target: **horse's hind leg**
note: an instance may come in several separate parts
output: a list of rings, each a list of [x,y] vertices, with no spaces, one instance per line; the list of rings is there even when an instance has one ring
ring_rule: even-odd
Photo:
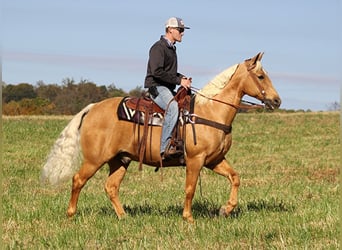
[[[109,177],[108,178],[105,185],[105,189],[110,199],[114,209],[119,219],[123,217],[125,214],[125,212],[120,202],[119,197],[119,191],[120,185],[125,175],[129,162],[126,163],[126,164],[121,161],[119,157],[117,157],[112,159],[112,160],[108,162],[110,169]]]
[[[226,160],[227,159],[223,159],[222,161],[213,168],[211,169],[215,172],[228,178],[231,184],[231,191],[229,199],[226,205],[221,207],[220,214],[221,215],[227,216],[237,205],[238,201],[238,190],[240,183],[240,179],[238,173],[234,171],[234,169],[230,166]]]
[[[69,202],[69,206],[67,210],[67,214],[69,217],[73,216],[76,212],[78,199],[82,188],[83,188],[86,183],[96,172],[101,166],[94,165],[88,162],[83,162],[83,163],[79,171],[74,175],[73,179],[71,197]]]

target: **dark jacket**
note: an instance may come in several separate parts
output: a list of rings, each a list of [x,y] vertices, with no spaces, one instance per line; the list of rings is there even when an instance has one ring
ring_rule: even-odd
[[[171,90],[175,90],[176,85],[180,85],[182,76],[184,75],[177,73],[177,61],[176,46],[170,46],[164,37],[162,36],[151,48],[149,52],[149,59],[147,67],[147,73],[145,79],[144,87],[147,88],[154,86],[162,85],[167,87]]]

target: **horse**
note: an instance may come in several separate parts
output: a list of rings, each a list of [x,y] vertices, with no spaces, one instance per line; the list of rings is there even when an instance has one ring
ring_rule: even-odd
[[[185,191],[185,198],[182,215],[183,219],[189,222],[194,222],[192,211],[192,202],[200,172],[203,167],[211,170],[218,174],[227,178],[231,186],[229,198],[226,204],[220,208],[220,215],[228,216],[238,204],[238,190],[240,183],[240,176],[227,161],[226,155],[232,144],[232,132],[204,124],[197,124],[193,118],[200,117],[225,127],[231,126],[236,115],[243,96],[248,95],[261,101],[267,109],[275,109],[280,106],[281,100],[261,62],[264,53],[258,53],[257,55],[229,68],[218,75],[194,95],[195,99],[192,116],[189,123],[184,124],[186,133],[184,156],[186,172]],[[105,190],[119,219],[127,215],[119,199],[119,188],[131,161],[139,161],[139,136],[142,132],[142,128],[131,122],[118,119],[116,112],[123,97],[112,97],[99,102],[90,104],[73,117],[67,126],[63,130],[53,146],[42,169],[41,178],[42,182],[52,185],[58,185],[72,178],[71,196],[67,210],[67,216],[72,217],[76,213],[80,192],[90,178],[105,164],[109,164],[109,175],[105,183]],[[149,166],[160,167],[160,147],[161,127],[155,126],[150,128],[152,133],[147,140],[145,155],[143,163]],[[163,167],[174,166],[180,166],[176,161],[169,163],[163,163]]]

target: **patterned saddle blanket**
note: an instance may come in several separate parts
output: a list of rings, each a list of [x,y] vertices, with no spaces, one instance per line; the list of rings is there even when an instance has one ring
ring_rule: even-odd
[[[145,115],[144,109],[138,108],[139,104],[140,103],[137,103],[138,98],[134,97],[125,97],[121,102],[118,107],[118,108],[117,112],[119,120],[123,120],[132,122],[140,124],[144,124],[145,120]],[[152,113],[149,117],[148,125],[157,126],[162,126],[164,117],[163,110],[162,110],[154,103],[149,104],[152,105],[153,109]],[[158,107],[153,107],[153,105],[157,106]],[[144,102],[146,101],[148,100],[144,100]],[[152,100],[149,101],[152,102]]]

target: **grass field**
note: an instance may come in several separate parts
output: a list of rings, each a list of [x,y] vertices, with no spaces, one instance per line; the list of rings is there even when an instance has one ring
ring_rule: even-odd
[[[118,220],[103,189],[108,169],[105,165],[87,184],[81,194],[77,213],[71,220],[65,216],[70,193],[70,182],[57,189],[39,185],[39,177],[42,166],[51,147],[59,134],[69,121],[70,117],[49,118],[35,117],[3,118],[3,162],[2,199],[3,221],[2,248],[7,249],[338,249],[340,232],[339,207],[339,181],[341,148],[340,143],[340,122],[339,113],[325,113],[263,114],[238,114],[233,125],[233,145],[227,156],[230,162],[239,173],[241,178],[239,205],[229,218],[219,217],[219,209],[228,199],[229,189],[228,180],[205,169],[201,173],[201,180],[195,195],[193,209],[195,224],[188,224],[182,220],[182,211],[184,196],[185,169],[181,167],[163,170],[163,182],[159,171],[155,173],[153,168],[144,166],[143,171],[139,173],[136,162],[131,165],[121,187],[121,200],[128,214],[124,220]]]

